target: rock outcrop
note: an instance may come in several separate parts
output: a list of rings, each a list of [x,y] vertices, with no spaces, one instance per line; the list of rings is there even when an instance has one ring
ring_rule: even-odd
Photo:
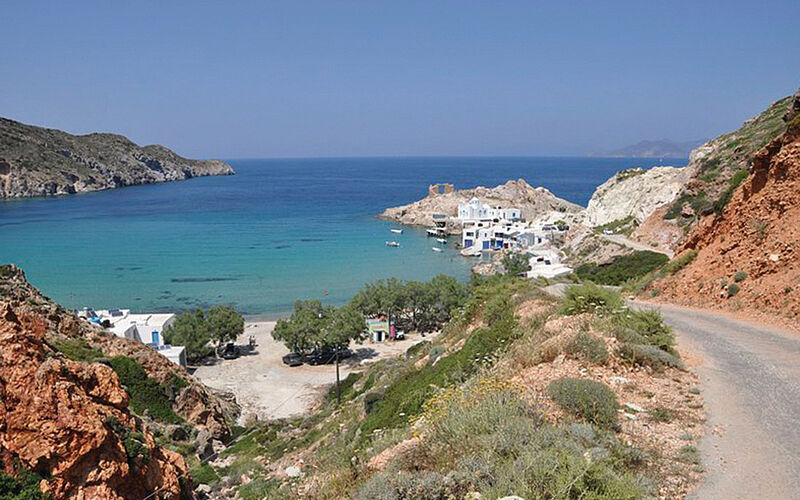
[[[773,103],[762,113],[746,122],[736,131],[719,136],[692,151],[687,169],[688,177],[674,199],[665,210],[654,212],[631,236],[644,243],[654,242],[667,243],[674,249],[683,242],[684,238],[704,217],[721,212],[732,192],[744,178],[755,153],[784,131],[785,127],[782,117],[791,104],[792,98],[787,97]]]
[[[688,179],[690,171],[679,167],[654,167],[646,170],[641,168],[625,170],[616,174],[596,189],[589,202],[586,211],[586,224],[593,227],[631,218],[641,225],[656,209],[673,201],[677,193]]]
[[[493,188],[481,187],[438,194],[431,193],[421,200],[403,206],[386,209],[380,216],[384,218],[397,221],[403,224],[431,226],[435,223],[432,215],[437,214],[456,217],[459,203],[469,201],[473,196],[492,206],[516,207],[521,209],[523,217],[527,220],[550,220],[555,221],[560,219],[573,223],[581,219],[582,207],[557,197],[544,187],[531,187],[523,178],[516,181],[511,181]]]
[[[187,465],[180,455],[160,447],[142,422],[128,413],[128,398],[112,368],[98,363],[80,363],[65,358],[47,343],[50,318],[5,302],[0,304],[0,457],[3,471],[21,466],[43,477],[39,487],[56,499],[116,499],[143,498],[156,490],[160,499],[192,498]]]
[[[77,136],[60,131],[28,125],[0,117],[0,198],[50,196],[102,190],[133,185],[182,180],[202,176],[235,174],[233,170],[227,163],[216,160],[192,160],[184,158],[162,146],[154,145],[141,147],[120,135],[99,133]]]
[[[662,291],[660,297],[675,302],[734,309],[747,309],[777,313],[795,321],[800,314],[800,91],[785,116],[784,133],[772,141],[754,155],[749,175],[719,216],[706,217],[681,246],[680,251],[697,251],[696,258],[680,272],[650,285]]]
[[[118,337],[112,333],[78,318],[44,296],[27,282],[22,271],[12,265],[2,265],[0,269],[0,306],[7,303],[19,315],[38,317],[44,325],[45,339],[52,343],[65,339],[82,339],[108,357],[123,355],[135,359],[144,369],[149,377],[166,386],[175,376],[184,379],[185,385],[171,398],[174,411],[195,427],[207,430],[216,440],[226,440],[230,434],[229,422],[234,421],[239,411],[238,405],[227,395],[218,393],[197,381],[182,368],[150,348],[138,342]]]

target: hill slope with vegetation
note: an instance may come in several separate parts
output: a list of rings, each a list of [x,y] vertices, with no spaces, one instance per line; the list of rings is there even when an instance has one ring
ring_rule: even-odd
[[[783,132],[785,125],[782,119],[792,102],[791,95],[775,102],[757,116],[747,121],[736,131],[721,135],[692,151],[688,167],[692,175],[678,192],[673,201],[661,210],[657,210],[633,233],[633,237],[647,244],[676,248],[703,217],[721,213],[735,190],[745,179],[755,153]]]
[[[346,499],[440,499],[497,498],[514,494],[527,498],[673,498],[687,493],[700,474],[695,445],[702,428],[702,402],[694,388],[696,377],[684,370],[671,333],[657,313],[628,311],[619,295],[590,285],[571,288],[563,302],[548,296],[526,280],[500,275],[473,280],[437,336],[411,346],[403,356],[382,360],[347,377],[342,384],[342,404],[337,404],[335,387],[306,417],[252,424],[237,442],[208,464],[207,477],[212,497]]]
[[[800,240],[800,108],[800,91],[792,101],[789,111],[782,116],[782,133],[753,156],[751,169],[719,214],[708,217],[691,233],[681,248],[684,254],[697,256],[677,273],[657,279],[648,286],[652,290],[658,290],[660,297],[673,302],[736,310],[749,310],[777,314],[795,323],[800,313],[800,256],[797,245]]]
[[[98,133],[77,136],[62,131],[33,126],[0,117],[0,198],[30,197],[59,195],[93,191],[136,185],[189,179],[193,177],[215,175],[232,175],[234,170],[224,162],[216,160],[192,160],[184,158],[161,145],[139,146],[121,135]]]

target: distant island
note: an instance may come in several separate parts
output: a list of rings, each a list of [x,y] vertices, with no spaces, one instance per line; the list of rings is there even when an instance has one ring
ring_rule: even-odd
[[[185,180],[193,177],[217,175],[231,175],[235,173],[231,166],[219,160],[194,160],[183,158],[167,148],[159,145],[139,146],[123,136],[109,133],[95,133],[77,136],[58,130],[29,125],[5,118],[0,118],[0,198],[10,198],[52,196],[110,189],[133,185]]]
[[[677,142],[663,139],[661,140],[643,140],[635,144],[631,145],[611,151],[590,153],[589,156],[598,157],[663,158],[688,158],[691,151],[705,142],[701,140],[682,142]]]

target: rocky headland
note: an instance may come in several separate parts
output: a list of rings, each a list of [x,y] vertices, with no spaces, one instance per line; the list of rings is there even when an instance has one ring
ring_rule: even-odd
[[[183,180],[201,176],[230,175],[235,173],[230,165],[218,160],[194,160],[183,158],[165,147],[157,145],[139,146],[122,135],[98,133],[77,136],[62,131],[33,126],[0,117],[0,198],[12,198],[62,195],[102,190],[134,185]]]
[[[428,196],[410,204],[386,209],[381,215],[382,218],[396,221],[404,224],[430,226],[434,225],[434,214],[456,217],[459,203],[466,202],[475,197],[492,206],[516,207],[521,209],[523,217],[527,220],[545,220],[550,221],[563,220],[569,223],[575,223],[582,219],[582,207],[557,197],[544,187],[533,187],[524,180],[509,181],[504,184],[491,188],[481,186],[472,189],[458,190],[451,190],[441,193],[431,190]]]
[[[39,488],[55,498],[104,499],[142,498],[158,489],[160,498],[192,498],[187,464],[183,456],[167,448],[191,450],[199,455],[211,453],[230,437],[230,426],[239,412],[235,401],[202,385],[184,370],[145,345],[122,338],[78,318],[42,295],[27,282],[22,271],[11,264],[0,267],[0,472],[14,476],[23,470],[41,477]]]

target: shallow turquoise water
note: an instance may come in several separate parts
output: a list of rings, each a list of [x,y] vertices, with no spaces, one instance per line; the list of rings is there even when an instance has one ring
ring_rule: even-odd
[[[458,188],[495,184],[522,177],[576,203],[586,204],[594,188],[619,169],[642,165],[640,160],[581,158],[368,158],[358,159],[232,160],[237,176],[194,179],[184,182],[144,186],[52,199],[0,201],[0,261],[22,265],[31,281],[46,294],[68,307],[129,307],[138,311],[178,310],[221,303],[232,304],[245,313],[272,316],[288,312],[294,300],[316,298],[335,304],[345,303],[364,283],[380,278],[427,279],[440,272],[467,280],[471,263],[451,248],[442,254],[431,251],[434,242],[419,229],[407,228],[401,236],[388,231],[394,225],[373,216],[387,207],[409,202],[424,196],[429,182],[454,182]],[[402,248],[387,248],[385,240],[400,240]]]

